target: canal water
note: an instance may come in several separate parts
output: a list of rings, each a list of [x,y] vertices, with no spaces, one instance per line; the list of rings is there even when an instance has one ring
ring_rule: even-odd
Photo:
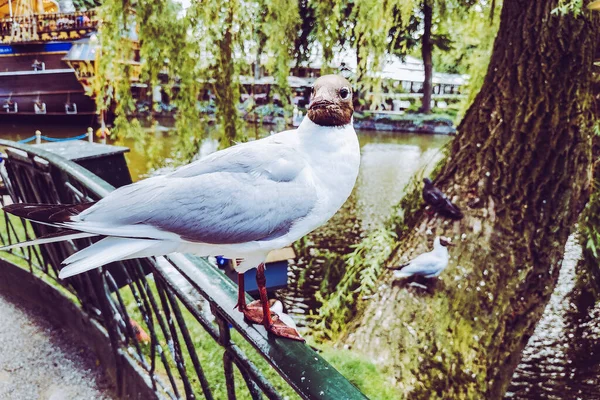
[[[516,371],[506,397],[510,399],[600,399],[600,305],[584,304],[573,294],[576,278],[575,265],[580,255],[580,248],[572,237],[566,247],[565,258],[557,287],[534,334],[523,352],[523,358]],[[355,213],[349,220],[358,225],[354,230],[363,234],[375,228],[385,221],[391,209],[402,197],[405,185],[415,173],[422,171],[426,174],[441,157],[441,149],[452,139],[446,136],[397,133],[377,133],[368,131],[359,133],[362,154],[360,175],[355,189],[353,206],[344,211]],[[304,293],[314,293],[319,284],[319,276],[311,275],[304,285],[313,287],[302,291],[288,290],[287,304],[292,303],[294,318],[301,321],[315,302]],[[151,172],[144,152],[135,150],[134,142],[124,142],[132,151],[126,156],[134,180],[141,179]],[[0,124],[0,139],[20,140],[32,136],[37,128],[27,125]],[[74,137],[86,131],[86,126],[75,127],[54,125],[43,128],[43,134],[52,137]],[[170,159],[172,139],[163,133],[149,132],[154,135],[165,135],[161,156],[166,160]],[[216,138],[210,136],[203,144],[201,152],[207,154],[215,150],[217,146]],[[292,268],[290,282],[298,282],[298,268]],[[268,135],[270,128],[266,127],[259,130],[260,135]],[[339,234],[340,240],[344,241],[344,228]],[[254,133],[256,128],[251,125],[250,130]]]

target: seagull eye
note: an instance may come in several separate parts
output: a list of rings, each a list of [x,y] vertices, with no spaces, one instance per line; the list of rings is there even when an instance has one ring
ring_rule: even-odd
[[[350,93],[350,90],[348,88],[344,87],[340,89],[339,94],[342,99],[347,99]]]

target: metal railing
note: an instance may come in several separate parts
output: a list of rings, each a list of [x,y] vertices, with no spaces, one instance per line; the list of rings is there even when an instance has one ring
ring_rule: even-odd
[[[162,257],[123,261],[63,281],[57,278],[63,258],[92,243],[88,238],[74,241],[14,250],[0,255],[3,259],[19,263],[51,284],[69,291],[77,300],[81,308],[104,327],[108,333],[116,365],[117,377],[124,361],[134,364],[158,398],[259,399],[303,398],[308,399],[362,399],[366,397],[306,344],[285,339],[270,337],[262,327],[246,323],[241,313],[235,310],[237,286],[217,268],[202,258],[178,254]],[[114,189],[87,170],[58,156],[35,147],[0,139],[0,146],[5,147],[6,157],[0,170],[7,191],[12,202],[79,203],[98,200]],[[14,243],[52,232],[55,228],[36,224],[2,213],[0,226],[2,244]],[[119,393],[124,393],[124,388],[117,381]],[[3,205],[8,196],[1,196]]]

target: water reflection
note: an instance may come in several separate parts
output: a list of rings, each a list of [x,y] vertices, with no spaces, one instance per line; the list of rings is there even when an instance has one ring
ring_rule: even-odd
[[[586,301],[576,289],[576,265],[581,255],[581,249],[573,234],[569,239],[565,249],[565,253],[557,285],[540,321],[522,354],[522,359],[515,372],[506,397],[512,399],[600,399],[600,302],[594,306],[593,302]]]
[[[384,142],[376,142],[364,143],[361,148],[361,166],[359,180],[356,190],[358,211],[363,230],[367,231],[384,222],[390,210],[401,198],[407,183],[414,174],[420,171],[426,175],[442,157],[441,147],[449,140],[443,136],[437,137],[427,136],[418,138],[422,143],[416,144],[401,143],[413,141],[415,139],[403,136],[395,138],[396,143]]]

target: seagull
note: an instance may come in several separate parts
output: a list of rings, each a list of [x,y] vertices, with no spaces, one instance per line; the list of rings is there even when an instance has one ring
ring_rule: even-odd
[[[424,185],[422,195],[424,200],[427,204],[431,205],[433,209],[443,215],[452,219],[462,219],[463,215],[460,209],[449,200],[445,194],[441,192],[438,188],[434,186],[430,179],[426,178],[423,179]]]
[[[399,278],[405,278],[415,276],[422,276],[426,278],[431,278],[439,276],[443,270],[448,266],[449,256],[447,246],[454,246],[448,238],[442,237],[436,237],[434,241],[434,249],[430,252],[421,254],[414,259],[407,263],[399,266],[388,268],[394,270],[394,277]]]
[[[15,204],[3,207],[6,212],[31,220],[66,229],[60,234],[54,234],[31,241],[5,247],[0,250],[88,237],[101,237],[99,241],[65,259],[59,277],[64,279],[119,260],[166,255],[173,252],[190,253],[202,256],[221,256],[242,262],[235,265],[239,283],[237,307],[251,322],[264,325],[268,332],[292,339],[303,340],[300,336],[273,322],[268,304],[264,263],[269,252],[287,246],[322,225],[333,216],[348,198],[356,182],[360,161],[360,147],[353,125],[352,90],[348,80],[336,75],[324,75],[314,82],[307,114],[297,129],[284,131],[259,140],[236,145],[208,156],[165,175],[152,177],[117,189],[98,202],[73,205]],[[256,267],[260,299],[246,305],[243,273]]]

